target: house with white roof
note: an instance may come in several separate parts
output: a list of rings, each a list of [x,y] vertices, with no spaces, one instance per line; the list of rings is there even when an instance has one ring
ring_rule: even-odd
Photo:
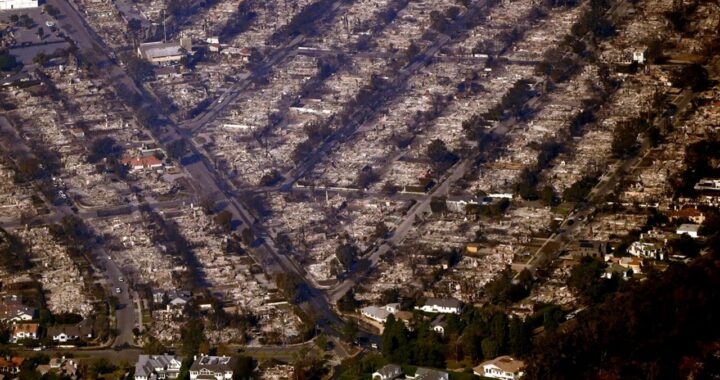
[[[162,355],[140,355],[135,367],[135,380],[173,379],[178,377],[182,363],[181,359],[175,356],[164,354]]]
[[[501,356],[494,359],[486,361],[482,363],[473,369],[475,375],[487,378],[506,380],[516,380],[522,377],[524,373],[523,369],[525,365],[523,361],[517,360],[509,356]]]
[[[451,298],[429,298],[422,307],[415,307],[415,308],[428,313],[447,313],[460,314],[462,308],[462,304],[459,300]]]

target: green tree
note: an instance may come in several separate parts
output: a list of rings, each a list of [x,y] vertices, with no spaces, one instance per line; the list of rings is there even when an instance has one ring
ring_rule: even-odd
[[[143,347],[143,353],[149,355],[158,355],[163,354],[167,352],[167,348],[158,340],[153,337],[149,337],[147,341]]]
[[[47,3],[44,7],[45,12],[52,17],[55,18],[60,14],[60,12],[55,6],[48,4]]]
[[[233,216],[231,212],[227,210],[224,210],[216,215],[214,219],[217,225],[221,227],[224,232],[229,233],[233,230]]]
[[[493,339],[488,337],[488,338],[483,339],[481,344],[483,357],[487,359],[491,359],[496,357],[500,355],[500,347],[498,343]]]
[[[203,343],[207,343],[204,333],[204,326],[202,320],[193,318],[184,325],[181,329],[181,353],[188,358],[199,353]]]
[[[168,145],[167,152],[169,156],[173,159],[178,160],[187,152],[186,140],[181,138],[173,141]]]
[[[345,269],[348,270],[350,269],[355,261],[357,254],[357,248],[353,245],[349,243],[345,243],[338,246],[336,250],[336,258]]]
[[[706,69],[701,64],[693,64],[684,67],[675,73],[672,78],[673,85],[681,87],[688,87],[697,92],[705,90],[711,84],[709,75]]]
[[[300,301],[301,297],[301,288],[303,283],[301,278],[297,274],[290,272],[284,272],[276,275],[276,284],[283,294],[289,301],[294,303]]]
[[[255,366],[255,362],[251,357],[244,355],[239,355],[234,358],[235,361],[233,370],[233,380],[249,380],[253,378],[253,370]]]
[[[564,190],[563,195],[563,200],[569,202],[580,202],[585,201],[587,197],[590,193],[596,182],[593,178],[586,177],[579,180],[574,183],[568,188]]]
[[[571,269],[568,281],[569,287],[575,291],[581,301],[587,303],[599,302],[611,289],[609,282],[601,277],[605,271],[606,264],[596,258],[586,257],[582,258],[578,264]]]
[[[111,137],[102,137],[94,140],[91,145],[91,151],[88,157],[88,161],[91,163],[95,163],[105,159],[119,159],[123,153],[123,148]]]
[[[546,310],[543,315],[543,326],[546,331],[550,332],[554,332],[559,326],[564,316],[564,314],[559,307],[553,307]]]
[[[499,312],[494,314],[491,320],[490,327],[490,336],[494,342],[496,342],[498,346],[498,350],[501,352],[505,352],[507,344],[508,336],[508,320],[507,315],[503,312]]]
[[[154,69],[153,65],[149,62],[143,59],[139,58],[134,55],[131,55],[126,58],[126,69],[129,76],[138,84],[143,82],[154,75]]]
[[[408,350],[409,344],[409,333],[404,323],[404,322],[396,320],[392,314],[386,320],[381,340],[381,349],[384,357],[394,362],[405,363],[409,358],[409,354]]]
[[[443,141],[439,139],[434,139],[428,146],[426,150],[426,154],[429,159],[435,164],[436,171],[440,172],[445,170],[454,164],[458,160],[458,156],[454,153],[448,149]]]
[[[554,190],[552,186],[546,186],[541,189],[540,194],[540,199],[544,205],[549,206],[553,206],[557,204],[557,198]]]
[[[337,301],[337,305],[338,309],[342,312],[351,313],[349,312],[354,312],[358,305],[358,302],[356,301],[354,291],[350,289]]]
[[[19,65],[15,57],[7,52],[4,52],[0,53],[0,71],[10,71],[16,69]]]
[[[400,299],[400,293],[398,289],[396,288],[390,288],[384,290],[381,295],[380,302],[382,304],[386,304],[398,302]]]
[[[353,321],[352,320],[345,323],[342,330],[342,336],[345,341],[349,342],[353,342],[357,336],[359,330],[357,324]]]
[[[638,145],[639,125],[632,122],[624,122],[617,125],[613,133],[613,138],[611,144],[611,150],[616,156],[625,157],[633,153],[635,149]]]
[[[532,348],[532,333],[531,326],[522,321],[521,319],[516,316],[510,320],[509,329],[509,340],[508,349],[511,354],[517,357],[523,357],[528,354],[529,354]]]

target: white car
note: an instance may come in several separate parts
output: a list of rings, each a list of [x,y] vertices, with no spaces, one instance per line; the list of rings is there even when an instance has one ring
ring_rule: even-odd
[[[117,287],[119,288],[116,288],[116,293],[119,294],[122,292],[121,288]]]

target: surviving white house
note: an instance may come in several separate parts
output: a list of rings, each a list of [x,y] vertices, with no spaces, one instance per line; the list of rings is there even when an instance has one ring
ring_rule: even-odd
[[[139,57],[147,60],[155,64],[170,63],[178,62],[192,51],[192,42],[190,38],[181,38],[179,42],[172,42],[166,43],[161,41],[144,43],[140,44],[137,51]]]
[[[93,336],[92,326],[89,320],[85,320],[76,325],[60,325],[48,327],[47,336],[51,337],[54,342],[63,343],[74,341],[81,339],[91,339]]]
[[[446,372],[427,368],[418,368],[414,376],[406,376],[406,379],[419,380],[448,380],[450,375]]]
[[[4,296],[0,301],[0,321],[7,322],[15,322],[28,321],[33,319],[36,312],[36,310],[21,304],[19,296]]]
[[[360,310],[361,315],[367,318],[380,323],[385,323],[389,315],[397,313],[400,311],[400,303],[390,303],[382,307],[373,305],[365,307]]]
[[[19,323],[13,325],[10,340],[13,344],[20,340],[27,339],[31,339],[33,340],[38,338],[38,331],[39,325],[36,323]]]
[[[647,258],[662,260],[665,254],[665,250],[663,244],[656,242],[650,242],[636,241],[631,244],[628,248],[627,252],[633,256]]]
[[[372,380],[392,380],[397,378],[403,374],[402,368],[398,365],[394,364],[387,364],[372,374]]]
[[[384,308],[372,305],[360,309],[360,313],[365,317],[374,321],[382,323],[386,322],[387,318],[391,313]]]
[[[190,380],[230,380],[233,376],[233,368],[234,364],[232,358],[224,356],[204,356],[196,357],[190,368]]]
[[[173,379],[178,377],[182,363],[181,359],[172,355],[164,354],[162,355],[140,355],[135,366],[135,380]]]
[[[445,319],[444,315],[441,315],[436,318],[431,322],[430,326],[432,330],[441,335],[445,335],[444,334],[447,328],[447,323]]]
[[[415,308],[423,311],[429,313],[449,313],[460,314],[462,308],[462,304],[459,300],[451,298],[429,298],[422,307],[415,307]]]
[[[691,237],[693,238],[697,238],[699,237],[699,233],[700,225],[696,224],[682,224],[677,228],[676,233],[679,235],[687,234]]]
[[[501,356],[494,359],[486,361],[482,363],[473,369],[475,375],[493,379],[512,380],[516,380],[522,377],[523,374],[524,362],[516,360],[509,356]]]
[[[720,179],[702,178],[694,187],[695,190],[709,190],[716,191],[720,190]]]
[[[39,0],[0,0],[0,10],[23,9],[31,8],[35,8],[39,6]]]

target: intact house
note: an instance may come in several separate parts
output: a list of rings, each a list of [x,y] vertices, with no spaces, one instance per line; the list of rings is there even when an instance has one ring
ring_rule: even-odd
[[[33,340],[38,338],[38,331],[39,325],[36,323],[19,323],[13,325],[10,340],[12,343],[16,343],[21,340],[26,339],[33,339]]]
[[[147,155],[149,156],[137,157],[124,157],[121,161],[122,164],[128,166],[131,171],[137,171],[157,169],[161,169],[163,165],[162,161],[153,155]]]
[[[425,368],[418,368],[414,376],[406,376],[406,379],[419,380],[448,380],[450,375],[446,372],[433,369]]]
[[[620,275],[624,279],[629,278],[631,274],[642,274],[643,260],[638,257],[614,257],[610,255],[606,255],[606,262],[608,265],[602,277],[609,279],[613,277],[614,274]]]
[[[694,187],[695,190],[703,190],[720,191],[720,179],[716,179],[704,178],[699,181],[698,182]]]
[[[394,364],[387,364],[372,374],[372,380],[391,380],[395,379],[399,377],[403,374],[402,368],[398,365]]]
[[[385,323],[389,315],[394,314],[400,311],[400,305],[397,303],[391,303],[381,307],[372,305],[360,309],[360,313],[365,317],[374,321],[381,323]]]
[[[447,323],[444,315],[439,315],[441,316],[436,317],[430,324],[431,329],[437,333],[443,336],[447,328]]]
[[[175,356],[167,354],[161,355],[140,355],[135,366],[135,380],[166,379],[174,379],[179,376],[182,360]]]
[[[381,323],[385,323],[388,317],[391,313],[381,307],[371,305],[360,309],[360,313],[365,317],[374,321]]]
[[[515,380],[520,378],[523,374],[524,362],[514,359],[509,356],[501,356],[494,359],[486,361],[482,363],[473,369],[475,375],[487,378],[507,380]]]
[[[10,357],[12,358],[7,358],[0,356],[0,373],[3,374],[15,375],[20,372],[20,368],[24,361],[25,361],[25,357],[16,356]]]
[[[696,224],[682,224],[677,228],[676,232],[679,236],[680,235],[686,234],[693,238],[697,238],[699,237],[699,233],[700,225]]]
[[[87,319],[76,325],[58,325],[49,327],[47,331],[47,336],[51,337],[54,342],[60,343],[64,343],[76,341],[83,339],[92,339],[93,336],[92,321]]]
[[[0,0],[0,10],[4,10],[21,9],[35,8],[39,7],[39,0]]]
[[[581,240],[569,249],[572,256],[576,258],[579,258],[587,256],[601,259],[605,254],[609,253],[609,246],[606,242],[602,241],[586,240]]]
[[[701,211],[693,207],[689,207],[678,210],[672,212],[668,214],[670,221],[681,220],[688,220],[693,223],[702,224],[705,220],[705,214]]]
[[[177,63],[181,61],[181,59],[191,53],[192,49],[192,42],[190,38],[181,38],[179,42],[170,42],[168,43],[159,41],[140,44],[137,51],[139,57],[145,59],[154,64],[160,64]]]
[[[3,297],[0,301],[0,321],[5,322],[15,322],[28,321],[33,319],[36,313],[36,310],[26,306],[21,303],[19,297],[14,295]]]
[[[232,358],[224,356],[203,356],[196,357],[190,368],[190,380],[228,380],[232,379],[234,363]]]
[[[186,305],[188,304],[191,298],[190,292],[182,291],[172,291],[168,292],[157,292],[153,294],[153,302],[165,306],[165,312],[175,315],[181,315],[184,313]]]
[[[664,258],[665,252],[664,244],[659,242],[652,242],[636,241],[629,246],[627,250],[632,256],[662,260]]]
[[[462,308],[462,304],[459,300],[451,298],[429,298],[422,307],[415,306],[415,308],[428,313],[447,313],[460,314]]]

